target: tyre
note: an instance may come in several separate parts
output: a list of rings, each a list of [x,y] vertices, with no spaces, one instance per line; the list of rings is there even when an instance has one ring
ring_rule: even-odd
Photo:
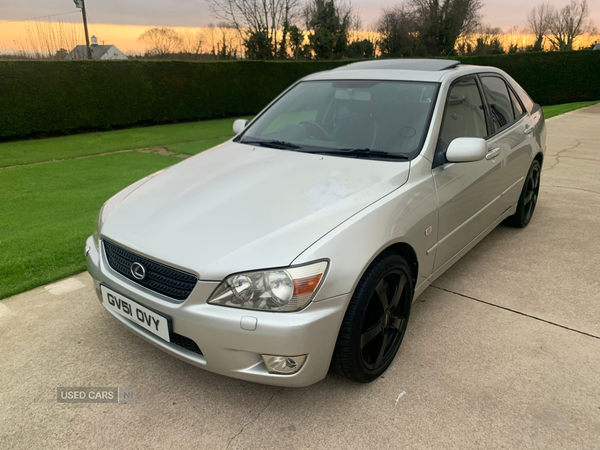
[[[539,193],[541,170],[541,166],[538,160],[534,160],[530,168],[519,199],[516,213],[505,220],[505,224],[519,228],[523,228],[527,226],[531,220],[536,206]]]
[[[409,318],[413,296],[413,282],[410,269],[405,259],[394,253],[383,253],[371,264],[359,282],[350,302],[340,329],[332,361],[332,367],[335,372],[353,381],[365,383],[373,381],[387,369],[397,353],[404,336]]]

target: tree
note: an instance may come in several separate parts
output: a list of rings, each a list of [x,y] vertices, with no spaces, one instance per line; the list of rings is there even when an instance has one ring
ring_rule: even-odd
[[[156,27],[148,30],[138,37],[138,41],[144,45],[146,49],[146,54],[157,57],[165,57],[180,50],[182,43],[182,37],[175,30],[165,27]]]
[[[353,59],[364,58],[373,58],[375,53],[375,48],[374,43],[367,39],[363,39],[352,42],[348,45],[346,52],[346,57]]]
[[[285,22],[291,23],[297,18],[299,11],[299,0],[207,0],[214,15],[225,22],[237,31],[247,49],[249,45],[254,54],[269,55],[269,60],[280,54],[280,32]]]
[[[523,43],[523,39],[522,35],[529,35],[529,29],[527,26],[523,27],[517,26],[513,26],[508,29],[506,33],[504,33],[505,40],[504,41],[508,46],[506,49],[507,53],[516,53],[520,51],[524,51],[525,49],[521,44]]]
[[[181,35],[181,52],[182,52],[192,57],[192,59],[198,59],[203,51],[203,46],[205,38],[203,32],[199,30],[185,30]]]
[[[480,24],[481,16],[479,12],[482,6],[482,0],[408,0],[404,3],[385,10],[378,22],[378,29],[381,35],[380,48],[381,54],[385,56],[403,57],[408,56],[449,56],[455,49],[458,41],[462,40],[460,47],[465,53],[473,51],[473,45],[465,39],[467,35],[474,32]]]
[[[58,22],[52,22],[49,17],[47,20],[37,21],[27,23],[25,37],[17,36],[13,41],[18,55],[22,58],[47,59],[64,59],[63,49],[72,49],[81,41],[80,28],[72,23]]]
[[[384,57],[402,57],[413,56],[416,37],[415,31],[416,25],[411,11],[404,5],[397,5],[387,9],[383,9],[382,15],[377,22],[377,30],[380,35],[380,39],[378,43],[380,53]]]
[[[55,57],[55,59],[60,60],[64,60],[69,53],[66,49],[62,48],[61,48],[56,52]]]
[[[246,49],[246,58],[251,59],[258,59],[260,60],[273,59],[274,56],[271,39],[266,31],[256,31],[249,35],[244,42],[244,45]],[[285,47],[282,48],[285,52]]]
[[[303,58],[307,56],[304,50],[304,42],[305,38],[303,33],[298,26],[294,25],[290,25],[288,29],[288,34],[289,36],[288,43],[293,59],[297,60],[302,57]]]
[[[336,0],[312,0],[306,7],[304,12],[310,47],[317,59],[339,59],[345,54],[349,39],[349,34],[352,28],[358,25],[358,21],[353,11],[352,5],[344,1]]]
[[[562,51],[563,50],[572,50],[575,40],[579,37],[585,34],[593,34],[597,32],[593,22],[588,19],[589,15],[589,8],[586,0],[576,1],[578,0],[571,0],[570,3],[559,10],[552,12],[548,28],[549,32],[547,37],[551,44],[554,50]]]
[[[236,59],[241,50],[240,45],[240,40],[238,32],[227,23],[221,23],[217,25],[211,23],[208,25],[206,33],[206,40],[209,51],[213,58],[218,59]]]
[[[535,35],[535,42],[532,49],[534,51],[544,51],[543,42],[548,33],[551,20],[554,13],[554,8],[549,3],[541,3],[527,12],[527,20],[529,31]]]
[[[463,35],[474,32],[480,24],[481,16],[479,12],[483,5],[482,0],[408,0],[408,4],[411,9],[415,19],[415,28],[420,44],[423,48],[425,53],[430,56],[447,56],[451,54],[455,47],[457,40]]]
[[[518,44],[514,43],[510,43],[507,53],[512,54],[512,53],[516,53],[519,51],[519,47]]]
[[[499,38],[502,33],[502,29],[489,26],[480,27],[476,40],[476,44],[471,54],[475,55],[496,54],[501,54],[505,52]]]

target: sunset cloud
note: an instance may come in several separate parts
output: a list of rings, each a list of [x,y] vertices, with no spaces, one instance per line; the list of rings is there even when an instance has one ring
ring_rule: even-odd
[[[86,0],[91,33],[97,35],[100,40],[115,45],[124,51],[142,51],[141,46],[137,42],[137,37],[151,26],[188,27],[201,27],[218,21],[211,14],[207,1],[200,0]],[[29,0],[25,3],[21,0],[0,0],[0,50],[14,48],[14,41],[20,37],[24,39],[26,32],[26,24],[22,22],[3,23],[3,21],[15,21],[36,17],[73,11],[75,13],[55,17],[51,19],[79,24],[81,19],[76,10],[72,0]],[[492,1],[488,0],[483,8],[483,23],[501,27],[506,31],[513,26],[525,26],[525,12],[542,0],[522,0]],[[357,8],[363,25],[371,24],[379,17],[382,7],[389,7],[399,2],[392,0],[356,0],[352,2]],[[600,2],[589,2],[591,17],[600,28]],[[569,2],[569,0],[556,0],[552,2],[558,8]]]

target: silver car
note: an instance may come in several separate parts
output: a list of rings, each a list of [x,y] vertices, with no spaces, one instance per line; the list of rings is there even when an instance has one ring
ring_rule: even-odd
[[[251,122],[235,121],[236,138],[139,181],[107,200],[99,214],[96,231],[86,242],[87,263],[101,304],[125,327],[172,355],[208,371],[255,382],[284,386],[307,386],[324,378],[330,368],[356,382],[371,382],[385,371],[396,356],[407,327],[412,302],[445,271],[501,222],[524,228],[531,219],[537,202],[545,145],[545,125],[541,109],[509,75],[493,67],[464,66],[449,60],[381,60],[361,62],[305,77],[279,96]]]

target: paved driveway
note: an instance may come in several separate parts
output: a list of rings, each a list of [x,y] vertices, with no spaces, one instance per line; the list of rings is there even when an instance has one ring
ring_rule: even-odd
[[[423,294],[415,304],[407,334],[396,361],[381,379],[369,385],[352,384],[331,373],[324,381],[305,389],[284,389],[252,384],[204,372],[168,356],[122,328],[98,303],[86,273],[49,287],[43,287],[0,302],[0,448],[195,448],[541,448],[600,448],[600,190],[600,105],[548,120],[549,154],[544,163],[540,200],[532,223],[525,231],[499,227]],[[139,390],[136,404],[56,404],[56,386],[134,386]]]

